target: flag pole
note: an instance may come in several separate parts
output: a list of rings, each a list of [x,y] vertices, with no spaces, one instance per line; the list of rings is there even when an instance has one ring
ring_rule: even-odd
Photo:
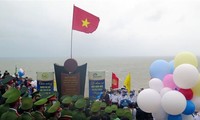
[[[17,65],[15,65],[15,74],[17,74]]]
[[[73,6],[73,14],[72,21],[71,34],[71,45],[70,56],[72,59],[72,55],[73,45],[73,40],[72,42],[73,38],[73,28],[72,30],[73,25],[73,21],[74,17],[73,19],[74,15],[74,4]]]
[[[73,43],[72,39],[73,35],[73,30],[71,28],[71,51],[70,56],[72,59],[72,41]]]

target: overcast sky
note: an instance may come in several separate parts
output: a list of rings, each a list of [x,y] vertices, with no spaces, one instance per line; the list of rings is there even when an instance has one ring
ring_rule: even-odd
[[[87,34],[79,31],[73,31],[72,41],[73,39],[73,57],[98,56],[160,56],[158,55],[167,56],[173,56],[178,53],[184,51],[189,51],[199,56],[200,54],[200,0],[0,0],[0,57],[70,57],[71,34],[73,11],[73,4],[80,8],[85,10],[99,17],[100,19],[99,25],[96,31],[91,34]]]

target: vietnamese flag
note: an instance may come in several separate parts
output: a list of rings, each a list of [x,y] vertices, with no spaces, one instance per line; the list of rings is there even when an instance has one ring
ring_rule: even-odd
[[[114,74],[116,73],[112,73],[112,89],[114,89],[118,88],[119,82],[119,78]]]
[[[91,33],[95,31],[97,28],[100,20],[99,17],[96,16],[91,14],[92,13],[89,13],[75,6],[74,7],[73,18],[72,29],[75,30],[87,33]]]

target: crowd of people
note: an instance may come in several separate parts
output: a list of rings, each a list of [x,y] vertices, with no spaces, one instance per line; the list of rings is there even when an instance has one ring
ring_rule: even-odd
[[[56,91],[51,94],[43,94],[34,87],[31,83],[32,79],[27,77],[23,78],[18,77],[16,73],[15,76],[11,76],[8,71],[5,71],[3,75],[0,75],[0,120],[154,120],[151,113],[147,113],[141,110],[137,104],[137,93],[133,90],[129,92],[127,90],[125,87],[118,89],[110,89],[109,91],[105,89],[99,99],[93,101],[88,98],[81,95],[66,95],[58,97],[58,95]],[[196,114],[194,117],[194,120],[198,120],[200,115]],[[139,92],[143,90],[142,88]]]
[[[136,103],[136,96],[133,90],[130,92],[129,97],[126,89],[122,88],[118,90],[109,90],[111,91],[104,90],[103,94],[99,100],[92,101],[88,98],[80,95],[67,96],[61,96],[59,99],[56,92],[49,95],[43,95],[31,84],[32,80],[31,78],[25,77],[24,78],[20,77],[16,74],[12,75],[7,71],[5,71],[4,74],[0,75],[0,120],[13,120],[17,119],[22,120],[53,120],[59,119],[68,120],[72,119],[73,120],[115,120],[113,119],[120,120],[132,120],[134,119],[143,120],[136,116],[136,110],[138,114],[139,108]],[[139,115],[143,117],[148,115],[148,118],[150,114],[146,113]],[[150,118],[147,119],[150,120]]]
[[[118,89],[114,89],[110,88],[110,91],[108,91],[105,89],[99,100],[104,102],[108,105],[115,105],[120,109],[128,109],[131,113],[131,120],[153,120],[153,118],[151,114],[143,111],[138,107],[137,102],[137,93],[133,90],[129,92],[127,90],[124,85],[122,88]],[[143,89],[142,87],[138,92],[142,91]]]

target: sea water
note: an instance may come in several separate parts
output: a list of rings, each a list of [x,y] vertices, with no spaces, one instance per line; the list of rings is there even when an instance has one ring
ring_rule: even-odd
[[[87,63],[87,69],[86,78],[85,91],[86,97],[88,94],[88,71],[105,71],[106,75],[105,76],[105,83],[106,89],[109,89],[111,85],[112,77],[112,72],[116,74],[116,75],[119,79],[119,87],[122,87],[125,79],[129,72],[131,76],[131,89],[138,90],[141,88],[148,88],[148,83],[151,78],[149,72],[150,65],[156,60],[160,59],[165,60],[169,62],[175,58],[173,57],[166,57],[158,56],[156,57],[99,57],[91,58],[93,57],[87,58],[75,58],[76,62],[77,61],[78,65],[82,65],[86,63]],[[0,68],[2,75],[6,69],[10,74],[14,74],[16,69],[22,68],[25,72],[25,75],[22,77],[30,77],[35,80],[36,80],[37,77],[36,72],[54,72],[54,63],[61,65],[64,65],[64,63],[68,58],[0,58]]]

